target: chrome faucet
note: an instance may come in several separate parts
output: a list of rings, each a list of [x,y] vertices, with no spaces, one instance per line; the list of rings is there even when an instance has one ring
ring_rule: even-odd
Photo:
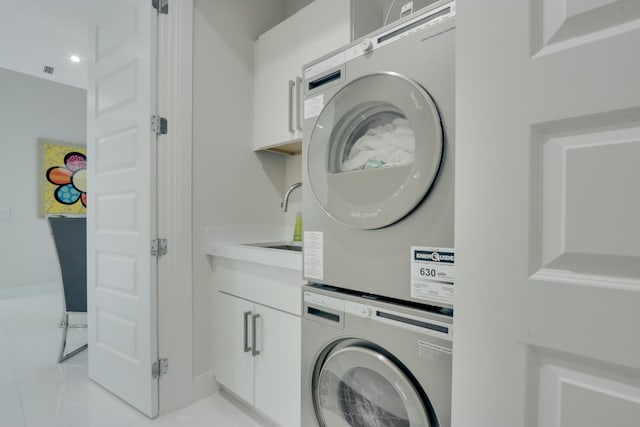
[[[283,212],[287,212],[288,204],[289,197],[293,190],[294,190],[302,185],[302,183],[300,182],[296,182],[298,183],[295,183],[290,186],[285,194],[283,201],[281,203],[281,207]]]

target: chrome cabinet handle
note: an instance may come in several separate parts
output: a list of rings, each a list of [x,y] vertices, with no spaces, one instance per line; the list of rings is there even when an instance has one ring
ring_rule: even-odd
[[[293,87],[295,86],[295,82],[293,80],[289,80],[288,95],[288,128],[289,132],[294,132],[293,125],[293,107],[292,103],[293,91]]]
[[[256,356],[260,354],[260,352],[255,348],[257,347],[256,342],[256,319],[261,316],[259,315],[261,314],[254,314],[252,317],[252,343],[253,347],[252,352],[252,356]]]
[[[302,113],[301,90],[302,84],[302,80],[300,77],[296,77],[296,103],[297,107],[296,112],[296,126],[297,130],[302,131],[301,117]]]
[[[244,352],[248,352],[252,350],[252,348],[248,346],[248,318],[250,314],[251,316],[251,311],[248,311],[244,312],[244,336],[243,340],[244,346]]]

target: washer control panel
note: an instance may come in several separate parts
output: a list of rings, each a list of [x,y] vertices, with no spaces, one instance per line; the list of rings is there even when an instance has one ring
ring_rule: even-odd
[[[307,319],[344,330],[345,316],[352,316],[393,325],[393,326],[411,330],[423,334],[434,336],[448,340],[452,340],[453,331],[452,318],[445,316],[428,314],[419,315],[419,311],[411,309],[406,312],[400,311],[402,307],[396,310],[366,302],[364,303],[308,291],[303,292],[303,316]],[[363,297],[360,301],[367,301]]]
[[[375,317],[376,308],[372,306],[358,303],[350,301],[345,301],[345,311],[350,314],[365,318]]]
[[[378,307],[374,305],[360,303],[347,300],[343,302],[346,314],[394,325],[395,326],[450,340],[452,339],[453,331],[453,326],[451,322],[445,322],[414,315],[384,308]]]
[[[305,291],[304,294],[304,302],[310,304],[321,307],[328,308],[338,311],[343,312],[345,311],[345,300],[321,294]]]
[[[345,311],[345,301],[341,299],[321,294],[305,291],[303,295],[303,317],[309,320],[339,329],[344,329]]]

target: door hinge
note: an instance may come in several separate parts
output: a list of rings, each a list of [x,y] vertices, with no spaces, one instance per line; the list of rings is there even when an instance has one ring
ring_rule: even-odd
[[[168,0],[152,0],[152,5],[158,12],[159,13],[164,14],[168,14]]]
[[[159,256],[166,255],[168,251],[168,244],[167,239],[155,239],[151,241],[151,255],[154,256]]]
[[[154,115],[152,116],[151,117],[151,131],[159,135],[167,134],[168,130],[168,123],[167,119],[159,116]]]
[[[162,358],[164,359],[160,359],[152,364],[152,378],[157,378],[166,374],[167,374],[168,370],[168,359],[166,358]]]

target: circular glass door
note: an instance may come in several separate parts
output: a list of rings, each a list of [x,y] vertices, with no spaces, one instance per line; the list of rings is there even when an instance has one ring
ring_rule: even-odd
[[[357,346],[347,346],[329,354],[321,368],[313,394],[314,403],[316,414],[321,426],[334,427],[427,427],[432,426],[424,401],[411,381],[398,366],[381,353],[370,348]]]
[[[379,73],[360,77],[339,90],[323,109],[312,130],[307,154],[308,174],[315,198],[326,214],[343,224],[354,228],[375,229],[393,224],[411,212],[423,199],[433,184],[439,171],[443,153],[443,134],[439,115],[434,101],[420,85],[398,74],[392,73]]]

